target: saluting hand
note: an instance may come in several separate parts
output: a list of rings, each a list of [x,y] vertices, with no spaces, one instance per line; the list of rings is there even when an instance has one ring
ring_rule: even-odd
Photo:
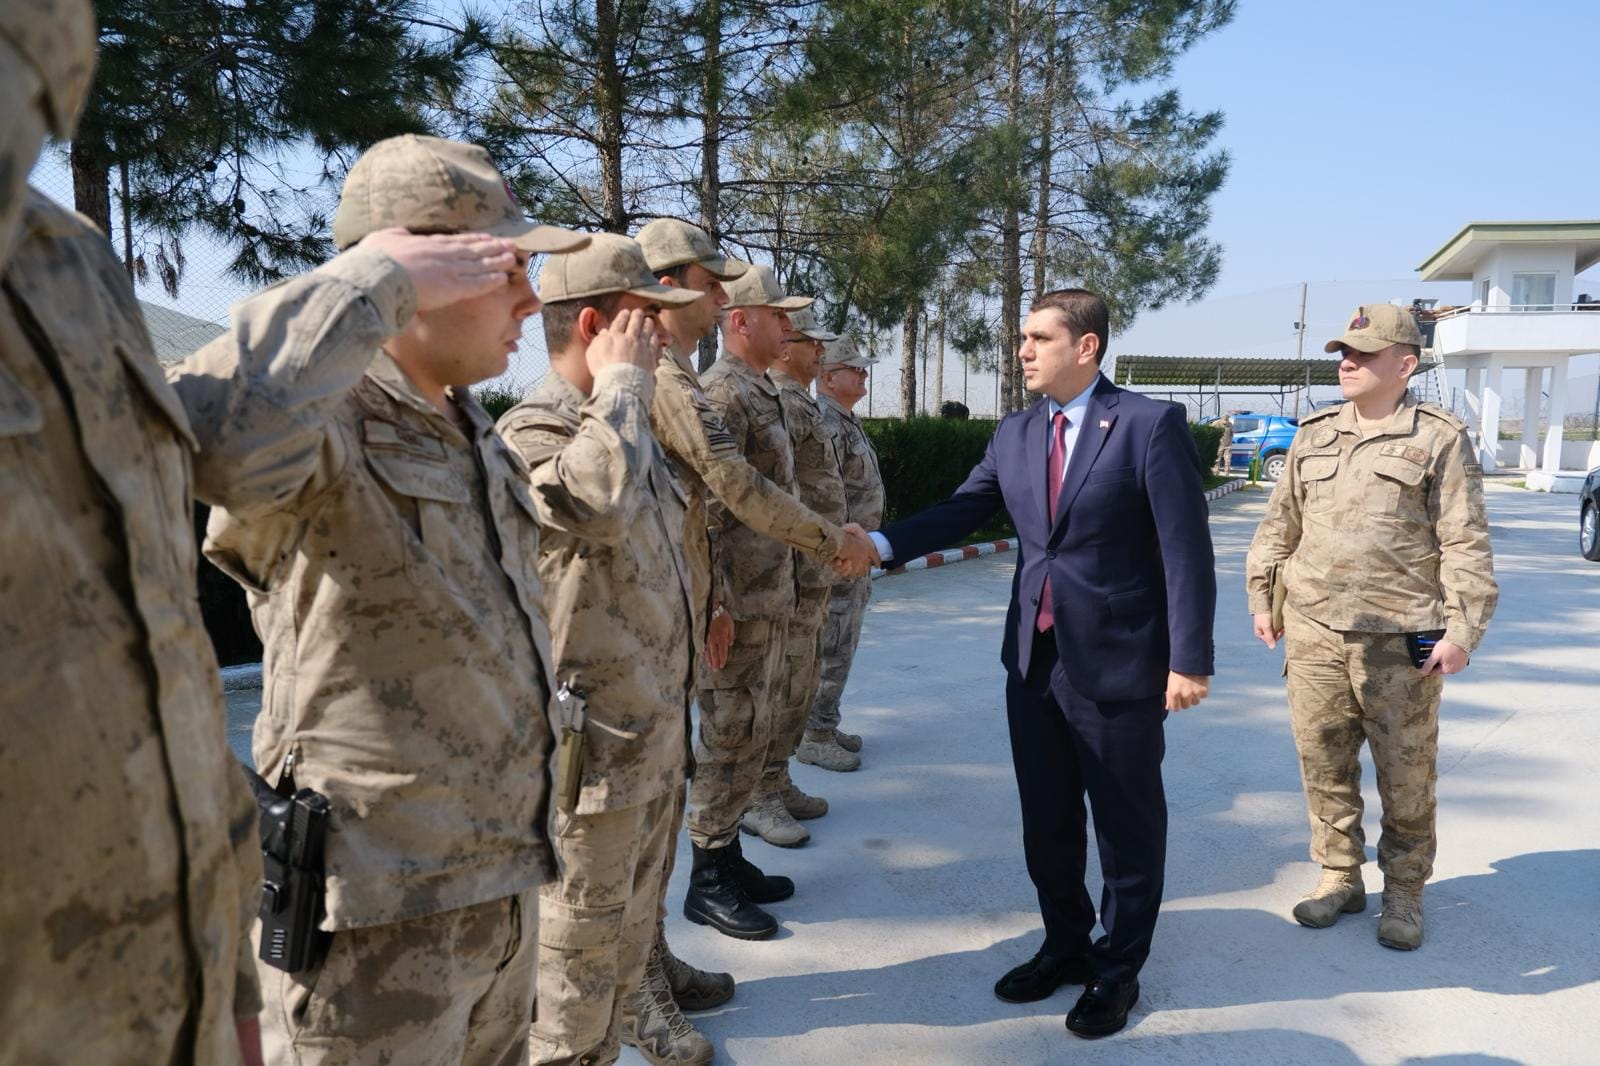
[[[504,285],[511,272],[521,270],[512,240],[481,233],[416,235],[402,228],[393,227],[372,232],[359,242],[359,247],[377,249],[396,261],[409,274],[415,290],[418,311],[429,311],[488,293]]]
[[[654,371],[659,353],[659,347],[648,315],[640,309],[630,308],[618,312],[607,327],[590,342],[585,354],[587,366],[591,374],[597,377],[602,369],[615,365],[631,365],[647,371]]]

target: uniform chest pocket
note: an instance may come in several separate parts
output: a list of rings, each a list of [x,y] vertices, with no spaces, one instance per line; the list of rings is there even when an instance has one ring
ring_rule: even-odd
[[[433,556],[449,556],[459,524],[460,511],[470,500],[469,487],[461,482],[445,459],[441,441],[437,459],[428,451],[375,446],[368,442],[367,462],[377,479],[387,490],[390,500],[413,536],[408,539],[404,555],[407,569],[418,576],[426,571]]]
[[[1304,510],[1309,513],[1327,512],[1333,508],[1336,484],[1335,476],[1339,471],[1342,456],[1338,454],[1314,454],[1300,457],[1297,468],[1297,475],[1304,488]]]
[[[793,475],[793,452],[780,408],[774,403],[770,408],[763,404],[753,404],[749,414],[749,459],[767,478],[785,482],[791,480]]]
[[[1407,446],[1391,445],[1385,447],[1373,463],[1371,478],[1364,493],[1363,506],[1368,513],[1394,516],[1413,521],[1425,521],[1427,516],[1427,498],[1426,467],[1419,457],[1425,458],[1425,453]]]

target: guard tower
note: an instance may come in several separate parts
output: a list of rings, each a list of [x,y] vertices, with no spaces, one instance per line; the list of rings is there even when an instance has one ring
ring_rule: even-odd
[[[1474,295],[1468,307],[1439,308],[1433,316],[1432,356],[1466,373],[1466,412],[1484,469],[1507,467],[1527,470],[1529,488],[1576,491],[1588,467],[1600,459],[1588,442],[1565,443],[1562,428],[1567,411],[1567,364],[1572,356],[1600,351],[1600,295],[1574,294],[1574,276],[1600,261],[1600,220],[1537,222],[1474,222],[1466,225],[1418,268],[1423,281],[1469,281]],[[1525,375],[1521,440],[1501,443],[1500,428],[1506,373]],[[1548,431],[1539,438],[1540,400],[1549,396]]]

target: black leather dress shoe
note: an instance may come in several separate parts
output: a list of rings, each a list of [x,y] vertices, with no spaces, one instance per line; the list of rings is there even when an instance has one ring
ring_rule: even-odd
[[[1129,1011],[1138,1000],[1139,986],[1136,977],[1119,981],[1096,976],[1088,985],[1078,1002],[1066,1018],[1066,1028],[1077,1036],[1085,1038],[1100,1038],[1114,1033],[1125,1027]]]
[[[1057,958],[1040,953],[1008,972],[996,983],[994,990],[996,997],[1009,1002],[1033,1002],[1047,998],[1064,984],[1082,984],[1093,978],[1093,970],[1087,957]]]

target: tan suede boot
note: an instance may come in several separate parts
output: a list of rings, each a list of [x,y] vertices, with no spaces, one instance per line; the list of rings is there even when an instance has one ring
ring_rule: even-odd
[[[1319,885],[1308,896],[1300,900],[1293,908],[1293,916],[1301,925],[1312,928],[1326,928],[1332,926],[1342,914],[1359,913],[1365,909],[1366,896],[1359,866],[1344,869],[1324,867]]]
[[[658,943],[657,948],[652,950],[641,986],[625,1005],[619,1035],[622,1043],[636,1048],[651,1066],[703,1066],[712,1062],[715,1056],[714,1048],[684,1017],[673,998]]]
[[[829,806],[827,799],[806,793],[792,782],[787,764],[778,777],[778,793],[783,805],[793,818],[804,820],[819,818],[828,812]]]
[[[1386,882],[1382,897],[1382,911],[1377,931],[1377,940],[1384,946],[1398,950],[1414,950],[1422,944],[1423,936],[1422,883]]]
[[[745,813],[741,822],[741,829],[745,832],[758,835],[771,844],[782,847],[799,847],[810,839],[810,832],[798,823],[788,811],[774,786],[770,787],[764,782],[762,791],[758,792],[751,806]]]
[[[658,933],[653,952],[660,955],[664,972],[673,998],[681,1010],[688,1011],[710,1010],[730,1000],[736,991],[733,977],[728,973],[703,971],[676,957],[665,937],[664,927],[658,924]]]

